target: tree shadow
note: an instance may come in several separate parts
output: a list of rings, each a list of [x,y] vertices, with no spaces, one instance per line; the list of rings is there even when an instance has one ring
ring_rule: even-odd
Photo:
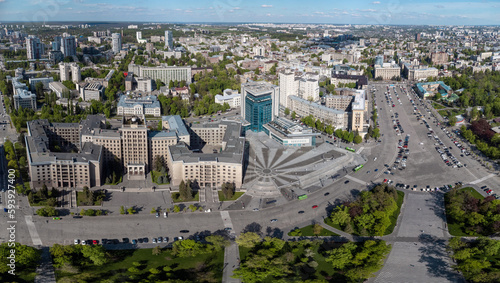
[[[439,278],[445,278],[451,282],[460,282],[461,276],[452,270],[449,261],[449,256],[446,250],[446,240],[438,238],[434,236],[427,234],[420,234],[419,237],[419,241],[423,246],[418,249],[421,253],[419,262],[425,263],[428,272],[431,276]]]
[[[256,233],[261,234],[262,226],[258,223],[254,222],[249,224],[243,229],[242,233],[243,232],[244,233],[248,232],[252,232]]]
[[[278,228],[267,227],[266,232],[266,236],[282,239],[284,234],[284,231]]]

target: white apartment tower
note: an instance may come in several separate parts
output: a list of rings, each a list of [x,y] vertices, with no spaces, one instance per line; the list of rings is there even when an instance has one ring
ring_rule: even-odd
[[[300,77],[296,76],[293,72],[286,71],[279,74],[280,98],[280,104],[285,107],[289,108],[289,101],[288,97],[292,95],[299,97],[306,100],[315,101],[319,101],[319,75],[312,73],[306,73]]]
[[[265,56],[265,47],[261,46],[256,46],[254,47],[253,48],[253,52],[255,56]]]
[[[173,36],[172,32],[167,30],[166,32],[165,30],[165,47],[167,47],[169,51],[173,51]]]
[[[114,54],[115,54],[120,52],[122,46],[122,42],[121,35],[120,33],[113,33],[112,36],[112,49]]]
[[[62,63],[62,61],[59,65],[60,71],[60,79],[61,81],[65,81],[70,80],[70,72],[71,74],[71,81],[77,83],[81,81],[81,77],[80,68],[76,63]]]
[[[279,73],[279,77],[280,97],[280,104],[285,107],[288,107],[288,96],[293,95],[297,95],[298,81],[295,81],[295,76],[293,72],[287,72],[283,73]]]
[[[42,42],[35,36],[31,35],[26,38],[27,58],[30,59],[40,59],[42,54],[44,53],[44,47]]]

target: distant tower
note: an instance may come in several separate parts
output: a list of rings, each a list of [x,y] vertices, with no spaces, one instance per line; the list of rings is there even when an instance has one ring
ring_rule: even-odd
[[[64,55],[65,56],[72,56],[76,55],[76,41],[74,36],[64,36],[64,34],[62,39],[61,37],[61,51]]]
[[[420,33],[416,33],[415,38],[416,41],[419,41],[421,38],[421,34]]]
[[[31,35],[26,38],[27,58],[30,59],[40,59],[42,54],[44,53],[43,43],[41,43],[40,39],[35,36]]]
[[[165,30],[165,47],[169,49],[171,52],[173,49],[173,36],[172,32],[167,30],[166,32]]]
[[[120,52],[122,45],[122,41],[121,34],[119,33],[113,33],[112,36],[112,49],[114,54],[116,54]]]

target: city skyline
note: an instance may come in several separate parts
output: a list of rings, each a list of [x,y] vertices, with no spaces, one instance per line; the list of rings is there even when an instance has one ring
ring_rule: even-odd
[[[81,0],[65,1],[60,0],[42,1],[38,0],[24,1],[0,0],[0,18],[4,21],[29,22],[72,21],[122,21],[127,22],[134,21],[145,22],[223,22],[306,23],[319,23],[342,24],[413,25],[499,25],[500,21],[496,14],[500,9],[500,3],[485,1],[480,2],[443,0],[438,2],[433,2],[429,0],[421,1],[385,1],[357,0],[344,3],[334,3],[322,0],[315,1],[314,5],[295,0],[289,1],[268,0],[250,3],[239,0],[215,1],[192,0],[187,3],[183,2],[175,2],[165,3],[158,0],[148,1],[148,3],[136,3],[132,1]]]

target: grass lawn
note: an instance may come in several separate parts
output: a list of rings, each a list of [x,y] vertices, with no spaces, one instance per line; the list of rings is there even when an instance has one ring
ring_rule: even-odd
[[[182,258],[178,258],[172,255],[172,249],[164,249],[160,255],[152,255],[152,249],[138,249],[136,250],[109,250],[111,262],[103,266],[95,266],[81,267],[81,270],[75,273],[67,272],[60,269],[56,270],[56,277],[60,282],[64,277],[64,282],[76,282],[79,278],[83,283],[82,278],[87,282],[101,282],[104,280],[109,280],[109,282],[139,282],[148,277],[150,268],[156,268],[161,271],[157,278],[150,282],[167,280],[163,271],[163,267],[168,266],[172,268],[172,278],[196,282],[197,271],[193,270],[197,266],[204,263],[209,269],[215,273],[215,277],[220,283],[222,279],[222,269],[224,261],[224,251],[217,253],[205,254],[194,257]],[[138,262],[142,265],[137,268],[141,271],[135,274],[128,271],[128,268],[133,267],[133,262]]]
[[[438,112],[441,116],[445,117],[454,116],[460,115],[465,113],[465,111],[463,110],[454,109],[450,110],[439,110]],[[452,114],[448,114],[449,111]]]
[[[313,226],[315,225],[309,225],[298,229],[302,231],[301,237],[302,236],[316,236],[313,232]],[[323,228],[318,236],[339,236],[339,235],[324,228]],[[288,234],[290,236],[291,236],[289,232]]]
[[[180,199],[180,194],[179,192],[175,192],[171,194],[172,198],[174,203],[184,202],[184,200]],[[199,192],[196,192],[196,193],[191,201],[199,201]]]
[[[433,101],[432,105],[434,109],[441,109],[446,108],[445,106],[438,104],[434,102]]]
[[[83,192],[77,192],[77,205],[80,206],[86,206],[84,205],[83,204],[83,203],[85,200],[85,196]],[[95,200],[93,205],[96,206],[100,206],[101,204],[101,202],[97,200]]]
[[[388,235],[392,233],[397,222],[398,216],[399,218],[400,211],[404,198],[404,192],[400,191],[397,191],[398,195],[397,204],[398,208],[390,218],[391,222],[391,224],[386,230],[384,234],[384,235]]]
[[[169,184],[169,182],[163,183],[161,183],[161,184],[157,182],[158,178],[158,177],[162,175],[160,172],[156,171],[152,170],[154,171],[151,171],[151,174],[152,182],[159,185],[164,184]]]
[[[218,191],[219,202],[220,201],[233,201],[237,199],[245,193],[243,192],[235,192],[232,198],[230,199],[226,199],[222,191]]]
[[[384,235],[388,235],[392,233],[397,222],[398,216],[399,218],[400,211],[404,198],[404,192],[400,191],[397,191],[398,196],[397,203],[398,208],[390,218],[391,222],[391,224],[386,230],[384,234]],[[343,231],[343,229],[339,226],[341,225],[337,225],[332,222],[330,217],[327,217],[324,221],[324,223],[330,226],[340,230]],[[358,235],[357,233],[353,233],[353,235]]]
[[[460,223],[457,223],[452,220],[447,218],[448,232],[449,230],[450,235],[455,236],[480,236],[482,235],[476,233],[470,234],[465,232],[465,231]],[[466,191],[470,192],[472,196],[476,198],[481,200],[485,198],[484,197],[472,187],[467,187],[459,189],[459,191]]]
[[[484,197],[478,192],[473,188],[471,187],[467,187],[459,189],[459,191],[469,191],[472,195],[474,197],[480,200],[484,199]]]

